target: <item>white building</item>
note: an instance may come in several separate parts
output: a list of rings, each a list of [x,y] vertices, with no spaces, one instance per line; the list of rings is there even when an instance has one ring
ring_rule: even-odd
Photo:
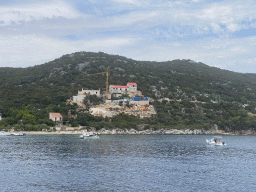
[[[128,82],[127,85],[129,88],[127,89],[131,92],[137,92],[137,84],[136,83],[132,83]]]
[[[0,122],[2,119],[2,114],[0,112]]]
[[[63,118],[61,114],[59,113],[54,113],[50,112],[49,115],[49,119],[50,119],[55,122],[62,122],[63,120]]]
[[[109,92],[113,94],[122,94],[128,92],[129,87],[128,86],[114,85],[110,85],[109,88]]]
[[[73,96],[73,101],[75,101],[82,102],[87,94],[92,95],[97,95],[95,96],[100,97],[100,89],[98,90],[83,90],[82,88],[82,91],[78,91],[78,95],[77,96]]]
[[[129,92],[137,92],[137,85],[136,83],[132,83],[128,82],[126,86],[120,85],[110,85],[109,88],[109,92],[110,94],[114,94],[116,96],[121,96],[123,94],[127,94]]]

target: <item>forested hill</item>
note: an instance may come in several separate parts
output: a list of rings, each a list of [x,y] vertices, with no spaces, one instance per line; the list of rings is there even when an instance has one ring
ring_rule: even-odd
[[[243,126],[246,128],[254,128],[254,122],[253,118],[247,116],[247,112],[255,113],[256,101],[256,74],[244,74],[232,72],[209,66],[189,60],[176,60],[164,62],[137,61],[120,56],[106,54],[101,52],[97,53],[87,52],[80,52],[66,55],[52,61],[38,66],[24,68],[0,68],[0,112],[5,120],[0,123],[5,126],[15,124],[27,115],[27,121],[31,124],[41,123],[51,125],[47,120],[49,111],[60,112],[71,122],[78,121],[73,119],[68,119],[67,114],[71,106],[66,106],[66,100],[72,96],[77,94],[77,91],[83,89],[100,89],[105,92],[105,84],[106,78],[105,74],[90,76],[85,75],[103,72],[109,68],[109,84],[114,84],[125,85],[129,82],[136,82],[138,85],[138,90],[142,91],[143,95],[150,97],[156,100],[163,98],[168,98],[173,100],[172,102],[162,103],[155,101],[153,104],[158,112],[157,116],[143,123],[151,124],[156,126],[157,121],[159,125],[168,127],[181,126],[198,126],[204,124],[205,127],[209,127],[213,124],[217,124],[222,128],[240,129],[237,126]],[[190,101],[197,101],[206,102],[206,104],[196,104]],[[231,120],[239,117],[240,125]],[[195,116],[195,114],[200,115],[201,119]],[[248,123],[241,125],[245,120]],[[181,103],[176,101],[181,99]]]

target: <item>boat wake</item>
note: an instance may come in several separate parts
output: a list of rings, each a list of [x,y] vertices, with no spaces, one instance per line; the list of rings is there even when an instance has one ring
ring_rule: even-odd
[[[222,146],[227,144],[221,140],[221,137],[215,137],[211,139],[210,140],[206,139],[207,144],[211,145]]]

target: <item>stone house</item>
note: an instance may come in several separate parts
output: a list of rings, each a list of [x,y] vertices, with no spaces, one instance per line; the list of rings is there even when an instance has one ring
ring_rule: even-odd
[[[130,92],[132,93],[137,92],[137,85],[136,83],[132,83],[128,82],[126,86],[120,85],[110,85],[109,88],[109,93],[114,95],[116,97],[121,96],[123,94],[128,94]]]
[[[137,84],[136,83],[132,83],[128,82],[127,85],[129,88],[127,89],[131,92],[137,92]]]
[[[59,113],[54,113],[50,112],[49,115],[49,119],[53,120],[52,121],[60,123],[63,122],[63,118],[61,114]]]
[[[100,97],[100,89],[98,90],[83,90],[82,88],[82,91],[78,91],[78,95],[77,96],[73,96],[73,101],[80,102],[82,102],[87,94],[92,95],[97,95],[95,96]]]

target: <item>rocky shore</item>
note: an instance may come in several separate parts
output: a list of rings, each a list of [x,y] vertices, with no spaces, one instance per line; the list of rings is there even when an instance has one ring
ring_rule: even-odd
[[[207,134],[226,134],[226,133],[220,130],[208,130],[198,129],[194,130],[186,129],[181,130],[173,129],[163,129],[155,130],[151,129],[141,130],[140,131],[133,129],[127,130],[129,129],[117,129],[119,128],[111,130],[102,129],[97,133],[102,134],[165,134],[182,135],[190,135]]]
[[[230,132],[226,132],[222,130],[214,129],[207,130],[201,129],[197,129],[193,130],[187,129],[177,130],[179,129],[161,129],[157,130],[149,129],[142,130],[128,129],[121,129],[117,128],[115,129],[109,130],[102,128],[101,130],[97,131],[99,135],[104,135],[125,134],[129,135],[136,134],[140,135],[153,134],[160,134],[181,135],[211,135],[215,134],[222,135],[250,135],[255,134],[255,132],[251,130],[242,131]],[[56,135],[71,134],[75,134],[80,135],[82,131],[74,130],[69,130],[67,131],[57,131],[53,132],[41,131],[26,131],[24,132],[28,135],[40,135],[42,134],[47,135],[45,134],[50,135],[54,134]],[[97,132],[89,129],[84,129],[84,131],[92,131]]]

